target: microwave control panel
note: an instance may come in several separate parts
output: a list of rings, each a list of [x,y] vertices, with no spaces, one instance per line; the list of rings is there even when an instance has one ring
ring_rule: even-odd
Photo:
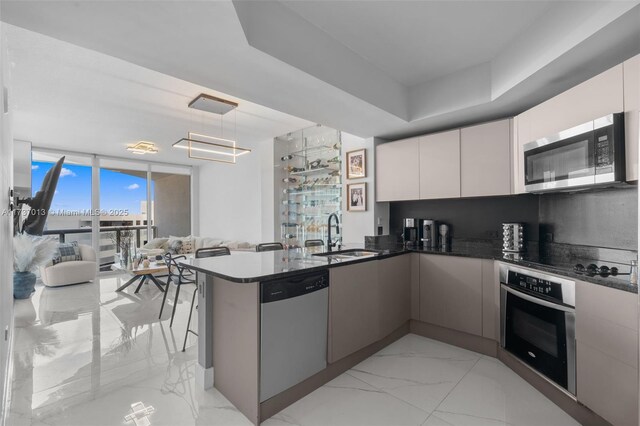
[[[615,163],[614,158],[614,149],[609,132],[610,128],[603,128],[602,131],[595,131],[595,158],[596,174],[613,173]]]

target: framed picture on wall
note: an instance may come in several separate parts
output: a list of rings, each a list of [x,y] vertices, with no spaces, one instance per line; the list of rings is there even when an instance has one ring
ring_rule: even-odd
[[[346,153],[347,179],[355,179],[362,178],[366,177],[366,149],[358,149],[360,150],[351,151]]]
[[[366,182],[362,183],[350,184],[347,185],[347,211],[366,211],[367,209]]]

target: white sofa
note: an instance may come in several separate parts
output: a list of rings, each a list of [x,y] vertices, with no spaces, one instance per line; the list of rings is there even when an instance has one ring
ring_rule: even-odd
[[[40,268],[40,275],[44,285],[50,287],[56,287],[82,283],[96,280],[97,269],[96,258],[96,254],[91,246],[79,244],[79,247],[82,260],[78,261],[72,261],[62,262],[54,265],[52,262]]]
[[[192,253],[201,248],[206,248],[222,246],[228,247],[232,251],[255,251],[255,245],[247,242],[241,242],[208,237],[203,237],[191,236],[193,243],[191,254]],[[170,238],[155,238],[138,250],[138,252],[144,255],[150,256],[167,253],[167,251]],[[171,237],[178,239],[185,239],[189,237]]]

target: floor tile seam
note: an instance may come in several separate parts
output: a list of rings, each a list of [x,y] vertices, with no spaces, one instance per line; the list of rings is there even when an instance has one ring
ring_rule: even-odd
[[[347,372],[344,373],[357,380],[367,385],[372,387],[385,394],[397,400],[415,408],[426,414],[427,414],[427,416],[424,421],[426,421],[431,414],[431,412],[429,412],[420,407],[417,406],[392,394],[391,394],[383,389],[379,388],[378,387],[368,383],[366,381],[362,380],[357,377],[354,376],[347,371]]]
[[[511,423],[508,422],[504,420],[491,417],[480,416],[466,413],[454,412],[442,410],[438,410],[436,409],[433,413],[435,416],[438,412],[442,413],[463,416],[487,420],[499,422],[509,426],[515,426],[515,424]]]
[[[462,381],[475,367],[482,358],[482,356],[479,356],[475,363],[465,373],[442,399],[439,403],[434,409],[432,413],[438,411],[438,409],[444,402],[448,397],[459,385]]]

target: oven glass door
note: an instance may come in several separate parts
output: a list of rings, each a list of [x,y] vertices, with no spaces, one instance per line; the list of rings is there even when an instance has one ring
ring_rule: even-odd
[[[558,187],[591,184],[595,182],[595,158],[594,136],[592,131],[583,134],[528,150],[524,152],[525,172],[525,185],[538,185],[542,188],[548,188],[550,183],[556,183]]]
[[[568,384],[571,378],[569,372],[574,367],[573,362],[567,362],[573,355],[567,346],[567,340],[572,341],[573,335],[574,314],[536,303],[530,300],[535,298],[525,295],[528,298],[519,297],[516,290],[508,291],[502,286],[503,300],[506,304],[504,323],[504,348],[562,387],[571,391],[573,387]],[[551,303],[541,301],[547,305]],[[567,339],[568,331],[570,335]]]

